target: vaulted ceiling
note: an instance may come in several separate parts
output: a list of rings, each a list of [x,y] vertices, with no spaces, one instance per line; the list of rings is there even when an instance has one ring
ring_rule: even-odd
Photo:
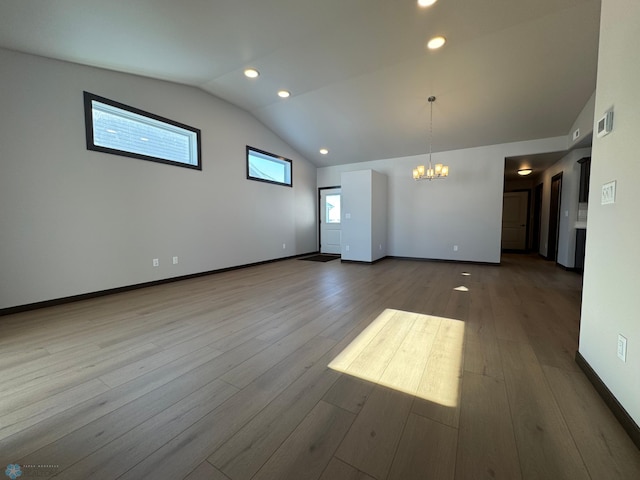
[[[427,98],[434,94],[434,151],[439,151],[565,135],[595,89],[600,5],[600,0],[440,0],[429,8],[420,8],[415,0],[111,0],[23,0],[0,3],[0,47],[125,72],[196,86],[247,110],[317,166],[322,166],[420,154],[427,150],[429,111]],[[448,43],[438,51],[426,49],[428,38],[444,34]],[[242,72],[249,66],[261,72],[257,79],[247,79]],[[290,97],[282,100],[276,93],[280,88],[292,92]],[[328,156],[318,153],[323,146],[329,150]]]

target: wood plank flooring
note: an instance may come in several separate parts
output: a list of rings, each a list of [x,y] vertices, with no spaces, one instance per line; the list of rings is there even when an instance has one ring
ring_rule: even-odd
[[[325,480],[628,479],[640,479],[640,454],[573,360],[578,345],[581,278],[533,256],[504,254],[501,267],[388,259],[373,265],[305,262],[293,259],[0,318],[0,469],[10,463],[23,465],[23,478],[96,479]]]

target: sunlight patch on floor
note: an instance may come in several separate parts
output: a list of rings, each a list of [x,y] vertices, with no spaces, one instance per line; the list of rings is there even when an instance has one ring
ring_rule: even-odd
[[[461,374],[464,333],[464,321],[391,309],[386,309],[329,364],[329,368],[448,407],[456,407],[459,395],[459,386]]]

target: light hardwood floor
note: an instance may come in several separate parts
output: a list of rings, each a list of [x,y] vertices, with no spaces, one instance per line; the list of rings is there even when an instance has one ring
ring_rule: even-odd
[[[504,255],[501,267],[388,259],[373,265],[322,263],[288,260],[0,318],[0,469],[11,462],[23,465],[24,475],[46,472],[28,465],[54,465],[48,471],[66,479],[349,479],[459,479],[631,480],[640,478],[640,454],[573,360],[578,341],[581,277],[532,256]]]

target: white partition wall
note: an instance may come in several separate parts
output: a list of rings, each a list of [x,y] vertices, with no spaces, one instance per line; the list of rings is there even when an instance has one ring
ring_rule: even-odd
[[[614,111],[613,130],[607,136],[594,138],[592,154],[581,326],[579,352],[636,424],[640,424],[640,296],[638,292],[638,268],[640,264],[640,226],[638,208],[640,204],[640,163],[637,158],[640,147],[640,69],[636,42],[640,41],[640,3],[636,0],[602,0],[602,9],[598,74],[595,108],[595,120],[600,119],[610,108]],[[602,186],[616,181],[615,202],[602,203]],[[618,351],[618,340],[620,335],[626,338],[626,355]]]
[[[363,170],[359,171],[346,172],[341,175],[342,197],[342,260],[368,262],[372,262],[386,256],[387,218],[387,181],[386,176],[373,170]]]

